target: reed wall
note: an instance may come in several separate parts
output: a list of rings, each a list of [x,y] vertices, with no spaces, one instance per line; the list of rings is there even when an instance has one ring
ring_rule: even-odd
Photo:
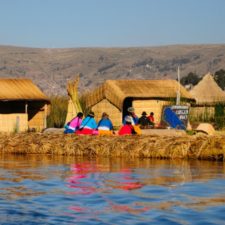
[[[122,114],[120,110],[112,104],[106,99],[104,99],[92,107],[92,110],[95,114],[95,118],[97,122],[101,119],[103,111],[104,112],[106,112],[111,120],[113,124],[113,126],[121,126],[122,122]]]
[[[140,117],[143,111],[147,111],[146,112],[148,116],[150,113],[150,112],[154,112],[155,124],[160,123],[162,115],[163,106],[168,105],[172,104],[171,103],[170,101],[154,100],[134,100],[133,102],[133,106],[135,109],[135,113],[136,113],[138,117]]]
[[[171,103],[170,101],[154,100],[134,100],[131,105],[135,108],[135,112],[139,118],[140,116],[141,118],[142,111],[146,111],[148,115],[150,112],[154,112],[155,116],[155,121],[156,123],[160,123],[162,115],[163,106],[168,105],[172,104]],[[122,125],[122,112],[116,107],[112,104],[106,99],[104,99],[92,107],[92,111],[94,111],[96,121],[98,122],[101,118],[102,113],[104,112],[108,113],[112,122],[115,127],[118,127]]]
[[[11,133],[14,132],[23,132],[28,130],[28,115],[24,113],[14,113],[10,114],[0,114],[0,131],[3,132]]]
[[[44,111],[38,111],[40,112],[36,112],[31,119],[29,119],[28,123],[29,129],[35,129],[36,131],[40,131],[45,128],[46,128],[46,112]]]

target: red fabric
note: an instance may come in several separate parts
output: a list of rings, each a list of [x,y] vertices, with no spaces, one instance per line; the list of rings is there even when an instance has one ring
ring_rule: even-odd
[[[133,126],[128,124],[124,124],[126,125],[123,125],[120,129],[118,133],[120,135],[131,135],[132,134]]]
[[[154,122],[154,116],[150,116],[152,115],[148,116],[148,118],[150,122]]]
[[[93,130],[91,129],[84,128],[82,130],[78,130],[74,133],[76,134],[81,135],[83,134],[84,135],[92,135],[93,134]]]

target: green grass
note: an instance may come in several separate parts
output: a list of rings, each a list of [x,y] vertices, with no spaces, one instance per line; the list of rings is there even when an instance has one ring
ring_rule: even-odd
[[[62,128],[64,125],[66,119],[68,103],[68,98],[63,96],[52,96],[50,97],[51,105],[51,109],[50,114],[47,118],[47,127],[49,127]]]

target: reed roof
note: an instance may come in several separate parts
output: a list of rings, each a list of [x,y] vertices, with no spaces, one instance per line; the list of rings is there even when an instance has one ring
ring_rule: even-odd
[[[10,79],[0,78],[0,101],[12,101],[25,100],[29,101],[34,100],[42,100],[50,102],[50,101],[38,87],[29,79]]]
[[[196,103],[199,104],[208,105],[212,105],[216,103],[221,103],[225,102],[225,92],[218,86],[213,77],[210,73],[207,73],[203,78],[196,86],[195,85],[191,91],[190,89],[190,94],[196,99]]]
[[[176,80],[108,80],[97,88],[85,96],[86,107],[90,107],[96,104],[105,98],[110,101],[110,102],[121,110],[122,110],[124,100],[129,97],[143,99],[167,99],[176,98],[179,84]],[[181,97],[190,100],[194,100],[190,94],[186,90],[181,84],[180,89]]]

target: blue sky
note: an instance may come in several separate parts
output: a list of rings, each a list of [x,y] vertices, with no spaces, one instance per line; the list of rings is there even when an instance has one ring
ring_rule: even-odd
[[[225,43],[225,0],[0,0],[0,45],[9,45],[33,47],[53,48],[80,47],[123,47],[146,46],[155,46],[175,44],[210,44]]]

